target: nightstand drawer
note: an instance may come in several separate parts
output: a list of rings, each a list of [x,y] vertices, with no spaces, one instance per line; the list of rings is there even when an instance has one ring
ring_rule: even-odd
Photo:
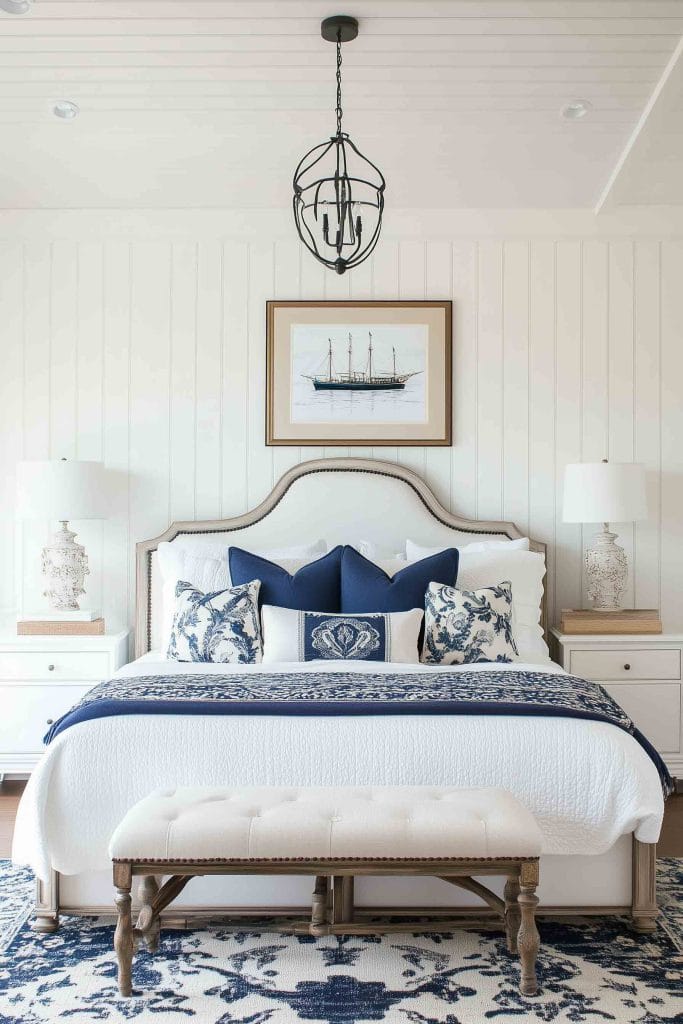
[[[110,674],[110,653],[99,651],[56,651],[47,652],[17,651],[0,653],[0,679],[11,680],[47,680],[51,682],[83,680],[99,681]]]
[[[602,650],[571,650],[569,671],[573,674],[592,680],[616,680],[633,678],[642,680],[653,679],[660,680],[681,678],[681,660],[680,651],[675,649],[620,649]]]
[[[606,683],[605,688],[626,712],[635,724],[658,751],[665,753],[678,753],[681,745],[680,685],[676,683]]]
[[[40,753],[44,748],[42,740],[49,728],[48,719],[56,720],[73,706],[92,687],[88,685],[36,686],[32,685],[0,685],[0,707],[4,710],[0,720],[0,749],[5,753]]]

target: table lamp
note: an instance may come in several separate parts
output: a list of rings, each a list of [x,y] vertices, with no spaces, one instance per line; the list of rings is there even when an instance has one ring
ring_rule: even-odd
[[[595,610],[619,611],[628,578],[628,562],[624,549],[616,543],[617,535],[609,530],[609,522],[631,522],[647,518],[647,508],[644,466],[636,463],[610,463],[606,461],[595,463],[569,464],[565,469],[563,519],[567,523],[603,523],[603,528],[595,536],[592,547],[585,552],[585,564],[588,595]]]
[[[74,612],[74,618],[78,617],[79,607],[78,598],[85,593],[84,584],[85,576],[89,574],[88,561],[84,546],[75,542],[76,533],[68,529],[69,520],[106,518],[106,503],[104,467],[101,462],[65,460],[21,461],[17,468],[17,511],[20,518],[36,520],[55,520],[61,522],[61,527],[42,551],[42,570],[45,582],[44,596],[48,598],[51,609],[59,613]]]

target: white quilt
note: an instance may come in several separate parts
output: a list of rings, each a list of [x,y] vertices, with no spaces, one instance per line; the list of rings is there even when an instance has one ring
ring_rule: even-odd
[[[44,879],[52,867],[65,874],[108,868],[107,844],[112,831],[132,804],[158,787],[172,785],[313,785],[414,784],[504,787],[523,801],[536,816],[544,837],[544,854],[599,854],[609,849],[621,834],[633,832],[645,844],[657,841],[664,810],[658,771],[634,738],[613,725],[575,719],[472,716],[295,717],[165,716],[113,717],[79,723],[57,736],[32,775],[19,807],[12,855],[17,862],[30,865]],[[189,667],[151,654],[121,669],[117,675],[184,673]],[[325,671],[440,672],[440,667],[339,662],[326,664]],[[320,671],[319,662],[293,665],[229,666],[245,672]],[[552,663],[529,665],[518,663],[511,665],[466,665],[465,670],[507,671],[521,669],[563,672]],[[225,665],[191,665],[191,672],[224,673]]]

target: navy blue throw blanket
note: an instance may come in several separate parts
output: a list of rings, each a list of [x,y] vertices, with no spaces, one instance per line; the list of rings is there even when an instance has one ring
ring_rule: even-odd
[[[140,676],[110,679],[94,687],[69,711],[53,724],[45,737],[45,744],[73,725],[90,720],[121,715],[360,716],[385,715],[472,715],[533,716],[575,718],[609,723],[631,734],[656,764],[666,796],[672,789],[672,781],[661,757],[602,686],[577,677],[536,671],[465,671],[395,674],[343,672],[339,673],[311,672],[206,675],[198,674]]]

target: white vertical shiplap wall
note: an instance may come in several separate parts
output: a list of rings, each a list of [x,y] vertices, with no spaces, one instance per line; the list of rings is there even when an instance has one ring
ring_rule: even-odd
[[[452,298],[454,302],[454,443],[452,449],[361,448],[358,454],[396,461],[423,473],[443,503],[468,516],[509,519],[547,544],[552,612],[582,603],[582,555],[592,529],[561,522],[561,485],[565,462],[586,459],[640,460],[647,464],[651,518],[644,524],[617,526],[633,565],[627,603],[661,607],[667,628],[683,630],[683,404],[680,381],[683,370],[683,242],[588,238],[384,240],[372,260],[344,278],[324,272],[292,238],[257,240],[206,238],[171,240],[0,241],[0,473],[4,494],[0,510],[0,606],[40,608],[37,560],[44,524],[16,525],[12,506],[16,458],[75,457],[104,459],[118,479],[108,521],[76,524],[92,556],[88,600],[102,605],[111,623],[132,620],[134,542],[162,531],[172,519],[232,516],[259,502],[289,465],[322,455],[346,454],[348,449],[268,448],[264,445],[265,353],[265,301],[270,298]]]

